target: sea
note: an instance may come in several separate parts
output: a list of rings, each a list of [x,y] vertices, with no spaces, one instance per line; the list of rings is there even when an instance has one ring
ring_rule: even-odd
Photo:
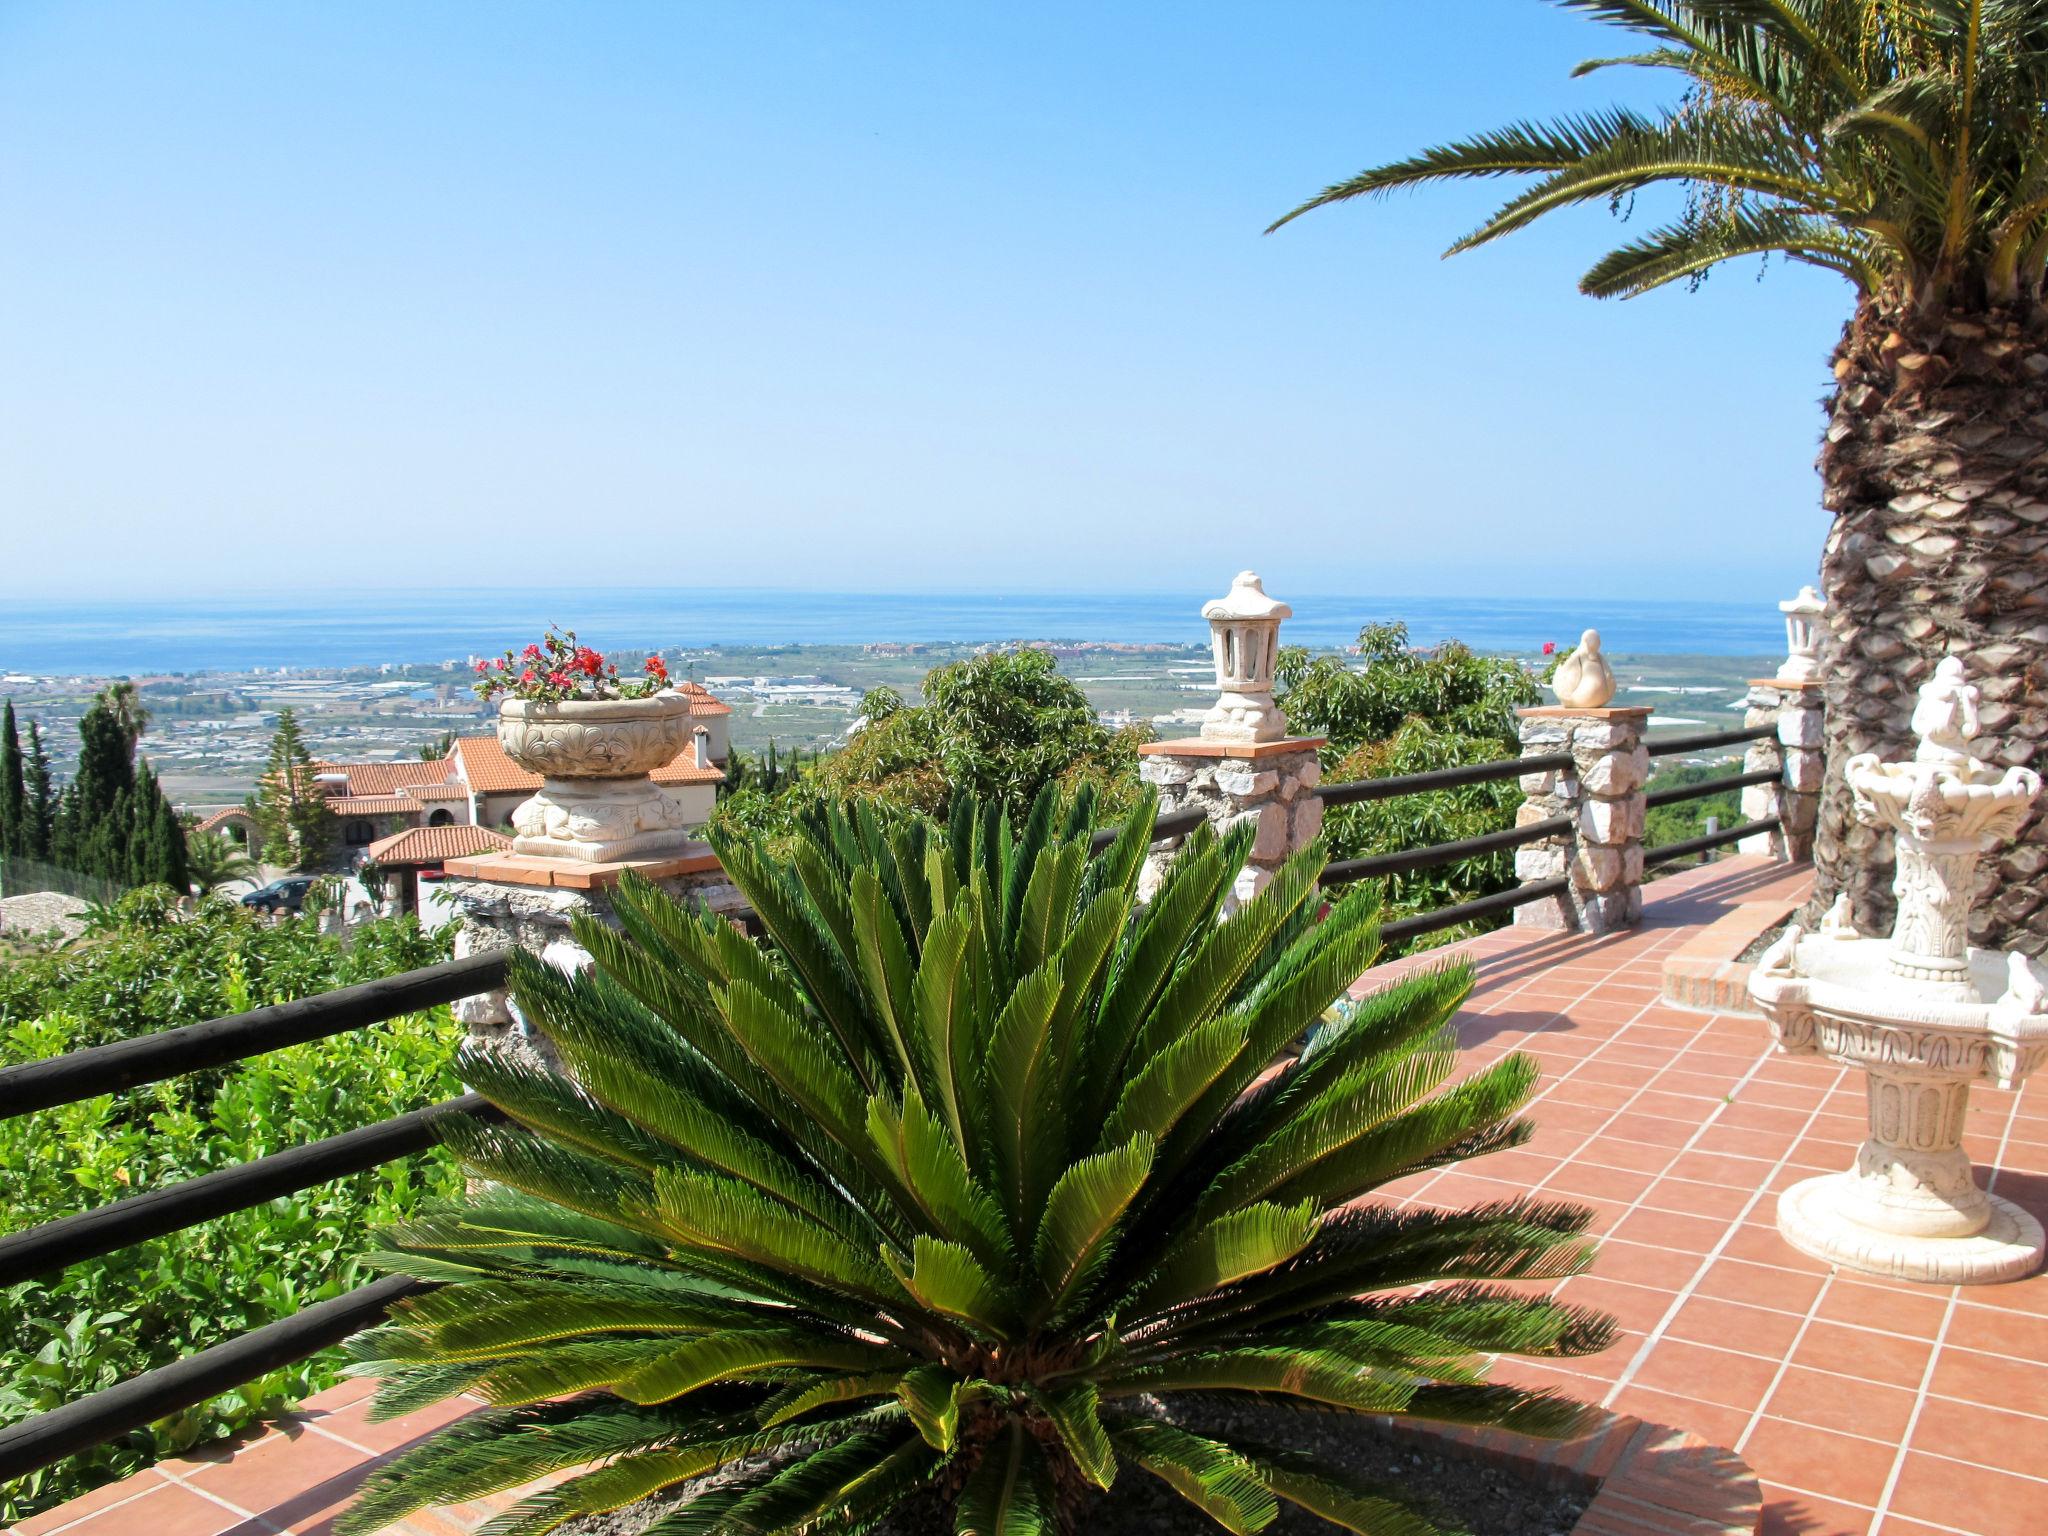
[[[461,591],[322,593],[317,597],[248,597],[136,602],[61,602],[0,599],[0,675],[112,676],[429,664],[516,649],[553,623],[601,649],[939,642],[995,643],[1022,640],[1203,644],[1208,632],[1188,594],[835,593],[760,589],[488,589]],[[1352,643],[1365,622],[1405,622],[1413,645],[1432,645],[1453,637],[1483,652],[1524,654],[1575,644],[1583,627],[1597,627],[1610,654],[1775,655],[1783,649],[1782,620],[1770,604],[1694,602],[1288,594],[1295,615],[1283,627],[1282,642],[1332,650]]]

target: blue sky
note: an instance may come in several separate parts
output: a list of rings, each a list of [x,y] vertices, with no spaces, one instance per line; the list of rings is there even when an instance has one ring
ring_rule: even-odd
[[[842,590],[1183,590],[1204,594],[1248,564],[1275,590],[1773,599],[1811,578],[1826,527],[1812,465],[1828,354],[1851,299],[1841,280],[1804,268],[1729,268],[1703,287],[1620,304],[1579,298],[1575,277],[1628,229],[1598,207],[1468,256],[1438,257],[1494,200],[1466,187],[1319,212],[1268,238],[1260,229],[1310,192],[1373,161],[1519,116],[1656,96],[1650,77],[1566,77],[1615,38],[1538,0],[983,3],[248,3],[3,0],[0,25],[0,592],[87,596],[427,585],[747,585]]]

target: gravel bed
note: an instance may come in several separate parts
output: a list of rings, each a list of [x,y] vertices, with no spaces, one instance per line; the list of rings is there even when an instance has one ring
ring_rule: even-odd
[[[1737,963],[1754,963],[1769,947],[1777,942],[1797,914],[1791,914],[1762,933],[1740,952],[1736,959]]]
[[[1261,1406],[1205,1407],[1177,1411],[1174,1420],[1195,1431],[1206,1427],[1304,1451],[1360,1479],[1393,1486],[1432,1515],[1446,1531],[1479,1536],[1568,1536],[1589,1503],[1588,1495],[1547,1488],[1466,1455],[1447,1442],[1442,1449],[1401,1440],[1371,1421],[1346,1416],[1301,1413]],[[1093,1505],[1078,1526],[1085,1536],[1214,1536],[1221,1530],[1157,1479],[1126,1464],[1113,1487]],[[676,1501],[664,1497],[607,1515],[588,1517],[562,1526],[560,1536],[635,1536]],[[953,1526],[934,1498],[910,1502],[875,1530],[875,1536],[951,1536]],[[1339,1529],[1282,1501],[1279,1517],[1265,1529],[1272,1536],[1327,1536]]]
[[[0,931],[13,936],[28,936],[52,933],[66,939],[75,937],[85,929],[80,917],[91,905],[81,898],[60,893],[45,892],[0,899]]]

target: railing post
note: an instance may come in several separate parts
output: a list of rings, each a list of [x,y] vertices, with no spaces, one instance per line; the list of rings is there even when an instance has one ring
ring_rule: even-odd
[[[1741,839],[1738,851],[1799,864],[1811,859],[1824,768],[1822,692],[1819,683],[1793,685],[1771,678],[1750,680],[1744,722],[1746,726],[1776,725],[1776,735],[1750,742],[1743,757],[1743,772],[1776,771],[1779,782],[1747,786],[1742,790],[1741,811],[1745,822],[1778,816],[1780,827]]]
[[[1780,828],[1741,840],[1739,850],[1800,864],[1811,860],[1825,762],[1819,649],[1824,601],[1809,587],[1778,606],[1786,618],[1788,655],[1772,679],[1750,679],[1744,725],[1776,724],[1777,736],[1751,743],[1744,756],[1744,771],[1778,770],[1780,783],[1749,786],[1741,794],[1744,820],[1778,816]]]
[[[579,915],[616,927],[610,892],[629,868],[675,895],[688,896],[721,913],[742,910],[745,902],[728,882],[708,846],[698,844],[668,858],[598,864],[573,858],[502,853],[448,861],[444,893],[460,914],[454,945],[455,956],[519,947],[563,969],[576,970],[590,962],[589,953],[576,943],[570,926]],[[508,1044],[522,1040],[546,1057],[545,1042],[531,1034],[507,991],[500,989],[461,999],[452,1010],[473,1039]]]
[[[1601,934],[1635,926],[1640,919],[1646,786],[1650,765],[1642,734],[1652,710],[1645,708],[1575,708],[1551,706],[1518,710],[1523,756],[1542,756],[1568,751],[1574,766],[1524,775],[1521,782],[1526,799],[1516,815],[1519,827],[1561,816],[1571,817],[1574,829],[1516,850],[1516,877],[1524,884],[1568,875],[1569,893],[1554,900],[1534,901],[1515,910],[1515,925]]]
[[[1322,828],[1323,804],[1311,791],[1320,781],[1319,738],[1290,737],[1284,716],[1272,699],[1278,629],[1292,608],[1267,596],[1256,573],[1240,572],[1227,596],[1204,605],[1202,615],[1210,624],[1219,700],[1205,717],[1199,736],[1141,745],[1140,779],[1159,789],[1161,813],[1199,807],[1222,833],[1249,821],[1257,827],[1248,862],[1237,878],[1230,905],[1242,905],[1263,890],[1287,856],[1314,840]],[[1140,877],[1139,900],[1150,901],[1183,838],[1173,837],[1156,844]]]

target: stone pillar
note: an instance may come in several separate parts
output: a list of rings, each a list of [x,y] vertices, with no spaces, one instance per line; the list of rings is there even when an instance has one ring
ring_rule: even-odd
[[[710,849],[699,843],[676,857],[605,864],[562,858],[499,854],[447,861],[446,897],[460,913],[453,948],[456,957],[518,946],[565,970],[589,965],[590,954],[574,941],[570,924],[584,914],[615,928],[611,894],[625,870],[632,869],[673,895],[692,897],[715,912],[733,914],[746,910],[745,898],[728,882]],[[533,1038],[506,991],[501,989],[456,1001],[452,1010],[473,1038],[498,1042]]]
[[[1776,736],[1751,742],[1744,753],[1743,772],[1774,770],[1780,773],[1779,783],[1746,786],[1741,793],[1741,814],[1745,822],[1778,815],[1781,828],[1742,839],[1738,850],[1795,863],[1810,862],[1824,770],[1822,694],[1819,682],[1794,683],[1775,678],[1750,680],[1744,723],[1747,727],[1776,723]]]
[[[1260,577],[1250,570],[1239,572],[1226,596],[1206,603],[1200,613],[1209,626],[1219,701],[1204,715],[1199,737],[1140,745],[1140,779],[1159,788],[1161,814],[1198,807],[1221,833],[1253,820],[1257,828],[1246,865],[1237,876],[1227,907],[1232,911],[1262,892],[1286,857],[1314,840],[1322,826],[1323,802],[1310,792],[1320,781],[1319,738],[1290,738],[1286,719],[1273,697],[1280,625],[1293,610],[1265,593]],[[1183,837],[1156,843],[1140,876],[1139,901],[1152,899]]]
[[[1247,863],[1237,878],[1231,903],[1233,909],[1262,892],[1286,857],[1314,840],[1321,830],[1324,804],[1311,791],[1320,781],[1319,738],[1291,738],[1255,743],[1212,742],[1197,738],[1141,744],[1140,780],[1159,789],[1161,815],[1192,808],[1201,808],[1220,834],[1253,819],[1258,826]],[[1184,837],[1175,837],[1156,843],[1141,875],[1138,899],[1149,902]]]
[[[1525,774],[1521,781],[1526,798],[1516,817],[1520,827],[1563,816],[1571,818],[1572,829],[1517,849],[1517,877],[1526,884],[1567,875],[1571,886],[1559,900],[1532,902],[1514,911],[1517,926],[1578,930],[1596,935],[1634,926],[1640,919],[1643,877],[1644,787],[1649,775],[1649,758],[1642,739],[1650,708],[1576,709],[1554,706],[1521,710],[1520,738],[1525,757],[1569,752],[1573,766]]]

